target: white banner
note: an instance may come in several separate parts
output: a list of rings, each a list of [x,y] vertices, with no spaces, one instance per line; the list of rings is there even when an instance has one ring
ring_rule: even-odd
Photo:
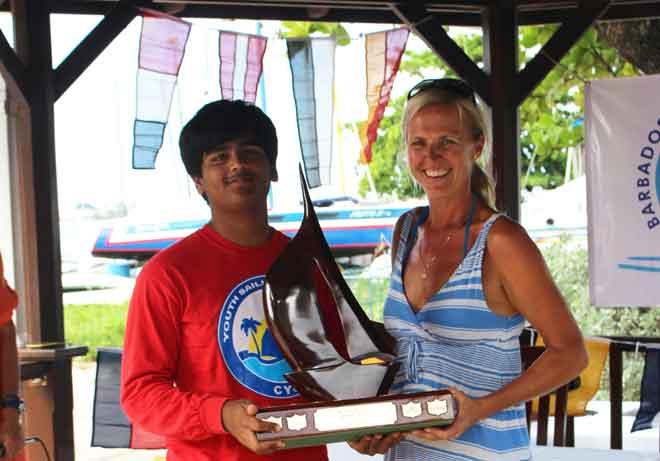
[[[595,81],[587,85],[585,92],[585,112],[589,255],[590,287],[591,303],[598,306],[660,306],[660,170],[659,166],[660,148],[660,75]]]

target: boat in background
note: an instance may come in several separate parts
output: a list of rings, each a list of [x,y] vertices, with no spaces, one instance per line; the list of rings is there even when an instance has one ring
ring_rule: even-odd
[[[419,202],[397,202],[389,204],[372,204],[359,201],[351,197],[338,197],[314,201],[315,209],[326,239],[335,258],[351,257],[363,255],[371,255],[382,249],[389,247],[394,226],[398,217],[406,211],[419,204]],[[94,257],[129,259],[141,261],[147,260],[157,252],[169,246],[192,233],[207,223],[209,219],[182,219],[157,222],[139,222],[120,224],[102,229],[95,241],[92,252]],[[300,211],[269,212],[269,224],[292,238],[297,232],[304,213]]]
[[[409,209],[427,203],[419,200],[413,200],[388,203],[366,202],[347,196],[313,200],[315,209],[326,239],[336,259],[366,256],[366,260],[354,263],[358,265],[370,264],[372,256],[389,247],[392,237],[393,228],[399,216]],[[97,257],[144,261],[163,249],[192,233],[208,222],[208,218],[200,219],[203,213],[208,213],[208,207],[203,203],[203,209],[182,208],[177,215],[187,217],[169,220],[150,219],[145,212],[140,213],[142,219],[127,220],[122,224],[113,223],[112,227],[102,228],[93,246],[92,255]],[[550,245],[559,241],[563,234],[572,237],[577,244],[586,246],[587,236],[586,189],[584,176],[551,190],[536,190],[524,193],[521,208],[521,221],[531,238],[540,246]],[[269,211],[269,224],[292,238],[297,233],[304,212],[300,208],[289,211]],[[162,216],[165,212],[152,210],[151,216]]]
[[[587,218],[586,177],[582,175],[553,189],[535,188],[531,191],[523,190],[521,208],[521,222],[530,236],[538,246],[543,247],[559,242],[562,236],[571,238],[572,243],[586,247],[587,243]]]

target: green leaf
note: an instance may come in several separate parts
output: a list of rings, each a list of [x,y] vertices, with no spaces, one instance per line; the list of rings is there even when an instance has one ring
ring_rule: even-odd
[[[319,34],[323,36],[330,36],[335,37],[338,46],[345,46],[349,44],[351,40],[349,35],[345,28],[339,23],[313,22],[287,21],[283,21],[280,35],[287,38],[300,37],[308,37],[314,34]]]

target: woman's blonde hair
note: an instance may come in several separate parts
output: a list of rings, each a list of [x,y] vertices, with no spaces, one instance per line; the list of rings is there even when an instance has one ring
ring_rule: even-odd
[[[472,100],[464,97],[450,90],[435,88],[428,88],[418,93],[408,100],[405,107],[401,125],[404,144],[407,144],[407,134],[408,124],[419,110],[431,104],[454,104],[458,110],[460,121],[467,120],[470,125],[470,131],[475,141],[483,136],[484,145],[480,159],[481,163],[485,165],[490,153],[490,137],[485,116],[479,105],[474,104]],[[493,181],[480,164],[475,161],[471,177],[471,191],[483,200],[487,206],[495,210],[495,197]]]

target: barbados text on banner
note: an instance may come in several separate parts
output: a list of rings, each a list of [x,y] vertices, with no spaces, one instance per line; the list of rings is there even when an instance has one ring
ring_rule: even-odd
[[[660,148],[660,75],[592,81],[585,90],[587,182],[590,290],[592,304],[600,306],[660,306],[660,170],[659,166]]]

